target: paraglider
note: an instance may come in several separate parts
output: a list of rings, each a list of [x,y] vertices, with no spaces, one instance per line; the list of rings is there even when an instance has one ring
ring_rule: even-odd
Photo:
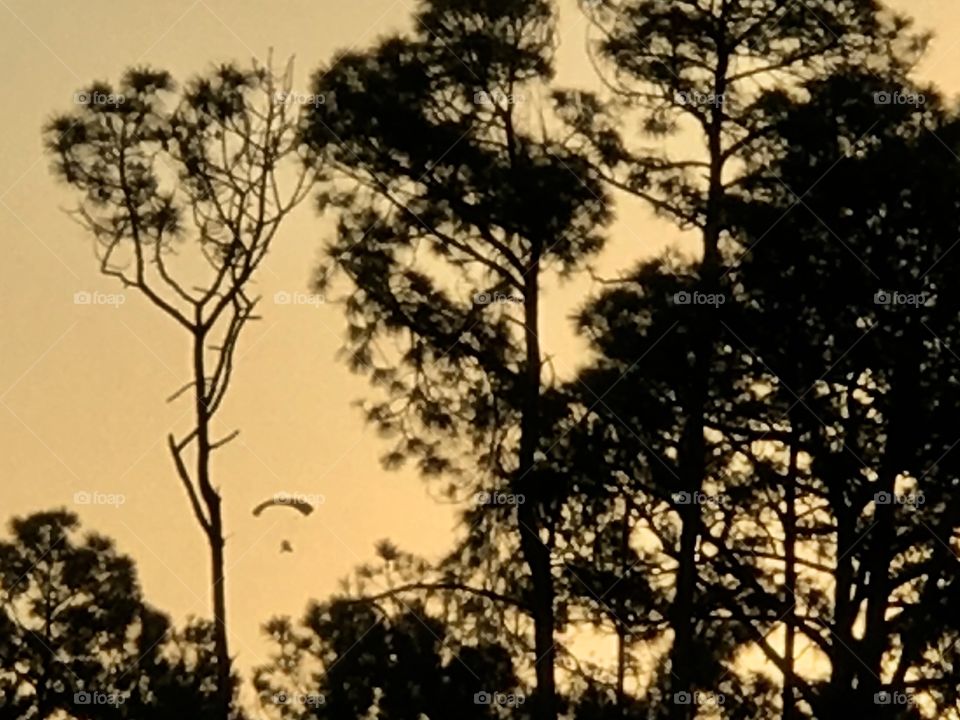
[[[288,508],[295,510],[305,516],[309,516],[315,509],[313,504],[307,500],[307,496],[291,496],[287,494],[278,494],[262,502],[255,507],[252,512],[254,517],[258,517],[266,510],[273,507]],[[293,553],[293,548],[292,543],[288,540],[283,540],[280,547],[280,554]],[[323,496],[308,496],[314,499],[319,503],[323,503]]]

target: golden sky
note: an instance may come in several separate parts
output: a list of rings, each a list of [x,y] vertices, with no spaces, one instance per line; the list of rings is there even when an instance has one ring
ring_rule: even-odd
[[[0,519],[62,505],[78,512],[85,526],[107,534],[137,560],[148,600],[177,617],[209,614],[207,552],[167,453],[165,434],[189,427],[188,402],[164,403],[187,379],[187,340],[172,323],[130,291],[120,307],[74,304],[75,292],[121,292],[98,273],[90,238],[61,211],[73,202],[70,192],[54,183],[42,152],[40,128],[53,113],[70,109],[74,91],[95,79],[114,80],[131,64],[150,64],[184,78],[216,61],[265,58],[269,47],[280,61],[295,53],[298,89],[305,90],[308,73],[338,50],[360,48],[408,23],[414,0],[0,0],[0,230],[4,261],[0,266]],[[387,536],[406,549],[435,558],[450,545],[453,509],[435,501],[411,471],[385,473],[377,461],[385,446],[350,403],[369,394],[365,379],[351,375],[335,357],[345,327],[338,306],[277,305],[269,301],[277,291],[304,292],[331,226],[308,203],[287,221],[260,276],[263,320],[249,327],[240,343],[238,369],[221,418],[221,435],[239,426],[241,438],[220,453],[214,470],[225,499],[228,539],[228,593],[232,649],[243,669],[265,661],[259,625],[273,614],[300,614],[309,598],[326,596],[357,563],[372,559],[373,542]],[[900,0],[892,5],[907,10],[938,35],[920,72],[954,95],[960,90],[960,7],[954,0]],[[641,208],[629,208],[618,221],[604,267],[611,272],[681,237]],[[584,282],[547,289],[544,345],[562,370],[574,367],[582,347],[568,336],[566,318],[591,288]],[[571,1],[562,3],[561,83],[588,84],[592,73],[583,56],[586,25]],[[249,510],[262,499],[280,491],[325,495],[326,503],[309,519],[283,512],[254,519]],[[126,500],[120,507],[76,505],[76,492],[120,493]],[[282,539],[289,539],[297,552],[279,555]]]

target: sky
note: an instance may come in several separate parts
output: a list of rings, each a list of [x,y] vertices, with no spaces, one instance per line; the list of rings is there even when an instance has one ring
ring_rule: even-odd
[[[116,80],[130,65],[151,65],[183,79],[222,61],[295,56],[297,89],[305,90],[309,73],[340,51],[362,48],[409,24],[414,0],[352,0],[346,3],[299,0],[0,0],[0,194],[0,235],[5,261],[0,264],[0,520],[58,506],[77,512],[85,527],[112,537],[137,562],[146,599],[177,619],[209,613],[207,549],[176,477],[165,443],[167,433],[189,430],[189,402],[165,402],[188,378],[187,340],[172,322],[130,291],[119,305],[75,303],[76,293],[121,293],[121,289],[99,275],[90,239],[64,212],[74,201],[69,191],[54,181],[42,149],[40,128],[56,112],[70,110],[74,91],[94,80]],[[387,536],[404,549],[435,559],[450,547],[456,509],[440,501],[412,470],[385,472],[377,460],[388,447],[364,421],[354,401],[372,396],[365,379],[351,374],[337,357],[346,324],[337,305],[280,305],[268,302],[241,340],[233,385],[221,416],[220,435],[239,427],[240,438],[218,455],[213,473],[223,492],[227,530],[228,612],[233,653],[244,670],[267,661],[259,626],[274,614],[300,615],[310,598],[325,598],[358,563],[373,560],[373,543]],[[307,202],[285,224],[259,277],[259,292],[268,299],[278,292],[305,293],[332,225]],[[918,73],[955,97],[960,88],[960,9],[954,0],[894,2],[937,36]],[[629,206],[621,214],[601,266],[612,273],[667,245],[689,242],[642,208]],[[592,289],[587,282],[547,287],[543,343],[563,373],[577,366],[585,348],[570,334],[568,317]],[[560,83],[572,86],[592,83],[592,72],[583,52],[587,25],[571,1],[561,3]],[[251,508],[277,491],[324,497],[324,503],[308,518],[281,512],[252,517]],[[93,495],[114,497],[114,504],[84,504]],[[289,539],[296,552],[280,555],[281,541]]]

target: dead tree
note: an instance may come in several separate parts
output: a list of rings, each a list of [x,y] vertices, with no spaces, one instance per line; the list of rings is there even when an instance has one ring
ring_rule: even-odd
[[[97,83],[76,96],[78,109],[54,118],[45,129],[46,148],[53,158],[55,174],[82,194],[72,214],[93,237],[102,273],[135,290],[182,328],[189,341],[191,378],[167,400],[191,397],[192,428],[180,437],[169,433],[167,440],[179,480],[209,546],[212,601],[218,669],[218,717],[229,718],[233,692],[227,635],[222,492],[211,476],[211,455],[239,434],[236,430],[216,439],[213,434],[214,421],[228,391],[242,330],[255,316],[259,298],[253,294],[253,281],[286,215],[309,194],[317,172],[302,162],[298,129],[301,108],[290,102],[292,63],[281,76],[258,65],[249,70],[223,65],[178,88],[167,72],[139,69],[128,70],[117,87]]]

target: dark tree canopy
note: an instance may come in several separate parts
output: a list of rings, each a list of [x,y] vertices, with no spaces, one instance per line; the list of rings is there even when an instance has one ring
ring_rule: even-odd
[[[559,131],[546,87],[552,76],[554,21],[552,4],[539,0],[496,2],[422,2],[410,36],[387,38],[367,52],[348,52],[317,74],[312,92],[333,99],[309,113],[303,137],[333,177],[319,204],[336,212],[338,228],[319,281],[324,288],[336,271],[350,280],[345,307],[350,328],[347,349],[352,367],[367,374],[387,398],[369,408],[368,417],[397,444],[386,459],[389,466],[414,457],[425,475],[445,477],[451,495],[503,492],[520,500],[499,508],[479,502],[467,517],[468,542],[457,551],[466,576],[479,564],[500,558],[514,576],[523,577],[533,628],[532,659],[537,677],[537,718],[555,720],[558,711],[555,674],[556,632],[563,623],[554,598],[550,534],[557,507],[553,479],[535,464],[551,442],[540,423],[559,401],[547,378],[539,325],[544,278],[575,272],[601,248],[610,213],[603,187]],[[375,356],[374,345],[384,339],[394,344],[383,357]]]
[[[352,720],[374,713],[385,720],[452,717],[481,720],[505,717],[526,718],[524,697],[514,673],[512,660],[506,648],[489,644],[462,644],[449,634],[449,628],[420,604],[407,607],[362,604],[349,600],[335,600],[327,604],[311,606],[300,623],[295,624],[284,618],[272,621],[264,627],[277,648],[272,665],[258,669],[255,682],[261,704],[268,716],[294,720]]]
[[[47,719],[61,713],[78,720],[108,720],[126,718],[145,720],[179,717],[191,720],[215,719],[215,687],[216,671],[210,626],[199,622],[180,630],[173,628],[166,616],[144,603],[132,559],[118,553],[111,541],[96,534],[81,535],[77,517],[67,511],[50,511],[12,520],[10,526],[12,538],[0,542],[0,715],[5,720]]]

